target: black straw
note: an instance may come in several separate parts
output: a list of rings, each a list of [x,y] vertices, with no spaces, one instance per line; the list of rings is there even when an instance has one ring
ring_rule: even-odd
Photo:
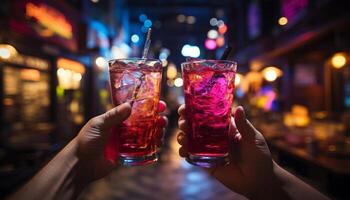
[[[228,57],[232,50],[232,47],[231,46],[227,46],[223,54],[220,59],[221,60],[227,60]]]

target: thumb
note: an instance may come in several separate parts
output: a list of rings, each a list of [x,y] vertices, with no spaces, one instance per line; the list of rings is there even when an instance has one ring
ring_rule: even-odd
[[[238,130],[242,137],[243,141],[254,141],[257,131],[253,126],[246,118],[245,112],[242,106],[238,106],[234,114],[234,118],[236,126]]]
[[[121,123],[123,121],[130,116],[131,112],[131,105],[128,103],[124,103],[112,109],[101,115],[97,116],[95,120],[98,123],[94,125],[96,125],[103,130],[106,130],[111,128],[115,125],[117,125]]]

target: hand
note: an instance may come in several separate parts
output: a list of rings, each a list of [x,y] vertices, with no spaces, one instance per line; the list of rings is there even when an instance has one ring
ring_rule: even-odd
[[[230,164],[213,168],[208,170],[213,176],[227,187],[232,190],[253,199],[258,195],[263,192],[265,187],[272,187],[269,181],[273,181],[274,177],[274,171],[273,173],[274,164],[272,160],[271,155],[265,140],[260,132],[256,130],[250,122],[246,118],[244,111],[242,107],[238,107],[235,112],[234,119],[231,116],[231,125],[230,129],[231,135],[234,135],[230,145]],[[178,150],[181,157],[188,157],[188,142],[187,135],[189,132],[189,128],[186,120],[185,111],[185,105],[181,105],[178,111],[180,116],[178,123],[180,131],[177,137],[178,141],[182,147]]]
[[[110,173],[116,165],[115,161],[113,159],[109,159],[104,156],[104,152],[111,132],[112,127],[117,126],[123,121],[128,118],[131,113],[131,107],[129,103],[124,103],[114,108],[103,114],[93,118],[82,128],[78,135],[75,139],[77,142],[77,146],[78,157],[85,174],[88,174],[92,181],[103,177]],[[163,116],[159,116],[157,123],[157,129],[159,130],[156,135],[158,144],[161,144],[162,138],[164,134],[167,123],[167,118]],[[166,107],[166,102],[160,101],[158,108],[159,113],[164,111]]]

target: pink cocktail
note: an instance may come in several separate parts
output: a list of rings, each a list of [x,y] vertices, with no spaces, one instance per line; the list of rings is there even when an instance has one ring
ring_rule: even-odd
[[[119,126],[113,129],[111,140],[116,140],[108,143],[116,146],[120,162],[124,165],[142,165],[152,163],[157,160],[155,135],[157,130],[156,123],[158,117],[157,112],[160,94],[160,88],[162,73],[162,66],[160,60],[150,59],[117,59],[109,62],[109,69],[111,89],[112,99],[115,106],[128,101],[132,106],[132,111],[130,117]]]
[[[189,155],[187,159],[190,163],[205,167],[212,167],[218,165],[224,165],[228,163],[229,138],[229,134],[231,110],[234,94],[234,82],[236,70],[236,63],[231,61],[219,60],[196,60],[191,62],[182,63],[182,73],[184,81],[184,88],[186,109],[185,111],[189,126]]]

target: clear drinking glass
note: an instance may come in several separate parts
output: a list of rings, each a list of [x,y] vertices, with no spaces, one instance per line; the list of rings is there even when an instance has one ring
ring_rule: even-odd
[[[131,59],[118,59],[109,61],[110,84],[113,104],[116,106],[125,102],[129,102],[132,106],[132,111],[130,117],[119,126],[114,128],[109,144],[113,144],[114,148],[116,148],[119,156],[119,161],[124,165],[130,166],[150,164],[157,161],[155,134],[157,130],[156,123],[158,117],[157,112],[160,95],[160,91],[162,74],[162,66],[160,61],[155,59],[149,59],[133,58]]]
[[[189,126],[189,156],[185,159],[192,164],[204,167],[211,167],[219,165],[224,165],[228,163],[229,138],[229,134],[231,110],[234,96],[234,83],[236,71],[236,63],[232,61],[220,60],[193,60],[188,62],[182,63],[182,74],[184,82],[184,90],[186,107],[185,111]]]

